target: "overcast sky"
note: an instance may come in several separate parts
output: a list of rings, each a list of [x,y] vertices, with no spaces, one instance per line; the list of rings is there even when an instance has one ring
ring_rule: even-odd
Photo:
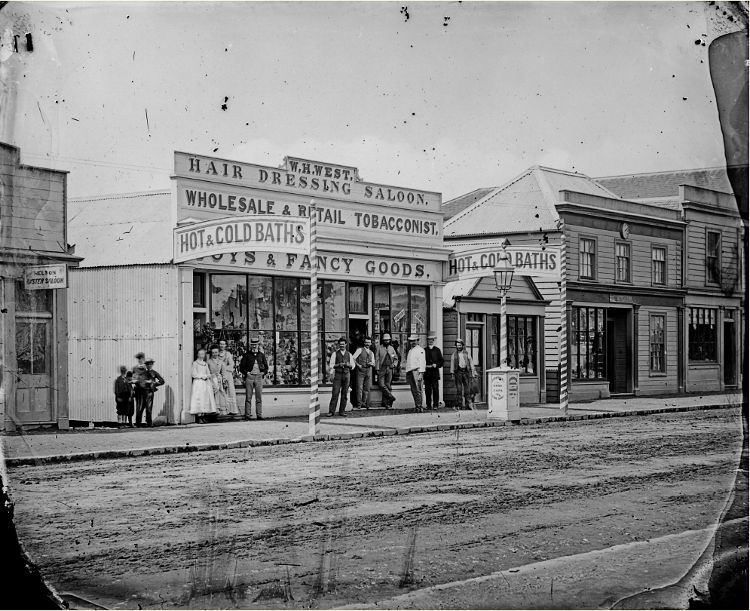
[[[0,57],[5,74],[14,74],[18,84],[15,123],[4,122],[3,139],[21,147],[24,162],[69,170],[70,197],[168,187],[174,149],[277,166],[286,154],[359,167],[363,180],[440,191],[446,200],[481,186],[500,185],[530,165],[543,164],[595,176],[724,165],[723,149],[708,66],[708,43],[717,34],[715,9],[704,3],[533,3],[401,3],[223,3],[9,4],[0,14],[0,20],[33,23],[35,53]]]

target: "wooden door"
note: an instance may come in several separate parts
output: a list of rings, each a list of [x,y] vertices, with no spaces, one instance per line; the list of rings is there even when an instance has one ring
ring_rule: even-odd
[[[52,329],[53,321],[49,318],[25,317],[16,317],[16,357],[17,369],[15,399],[15,415],[18,422],[24,424],[54,422],[52,384]]]
[[[467,325],[466,330],[466,347],[475,369],[478,379],[480,393],[474,397],[474,401],[484,401],[484,354],[482,338],[483,338],[484,326],[473,326]]]

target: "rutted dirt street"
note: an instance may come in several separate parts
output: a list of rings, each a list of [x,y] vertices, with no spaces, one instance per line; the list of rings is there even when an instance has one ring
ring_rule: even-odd
[[[10,473],[18,535],[49,581],[61,592],[72,592],[111,608],[299,608],[370,604],[416,589],[480,576],[529,564],[713,526],[724,505],[739,457],[741,438],[739,408],[660,415],[414,435],[14,468]],[[579,607],[596,607],[604,600],[580,600]],[[551,586],[547,609],[556,606]],[[628,580],[628,566],[622,566],[623,580]]]

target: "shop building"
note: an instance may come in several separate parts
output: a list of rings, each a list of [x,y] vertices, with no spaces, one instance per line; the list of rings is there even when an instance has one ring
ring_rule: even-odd
[[[258,336],[270,366],[265,380],[264,405],[270,415],[307,414],[310,382],[310,257],[296,253],[245,247],[238,236],[223,231],[215,252],[174,263],[173,236],[175,228],[211,220],[309,216],[311,198],[315,198],[318,229],[319,373],[327,383],[327,356],[342,335],[355,345],[369,334],[375,343],[388,331],[402,354],[402,368],[393,385],[398,407],[412,406],[403,368],[408,335],[417,333],[423,346],[432,330],[442,343],[442,263],[447,260],[439,193],[362,182],[357,168],[288,157],[276,168],[176,152],[172,191],[73,201],[70,233],[84,259],[81,270],[71,277],[72,298],[80,308],[71,321],[72,390],[82,408],[76,419],[104,422],[113,418],[110,382],[118,364],[131,365],[135,351],[142,350],[156,359],[156,368],[167,381],[164,394],[156,399],[153,413],[170,423],[189,422],[190,366],[197,350],[225,338],[238,366],[252,336]],[[244,388],[237,370],[235,380],[239,403],[244,402]],[[325,382],[320,393],[324,411],[330,396],[330,386]],[[270,226],[265,233],[269,246],[279,238]],[[380,391],[371,391],[372,403],[380,403]],[[96,307],[108,314],[94,321]]]
[[[79,260],[68,246],[65,218],[67,173],[21,164],[19,148],[0,143],[0,184],[2,203],[0,210],[0,364],[0,421],[4,431],[43,426],[56,426],[62,429],[68,428],[67,359],[67,268],[76,266]]]
[[[451,214],[445,225],[446,245],[455,245],[454,257],[463,249],[476,249],[488,240],[507,240],[511,247],[537,244],[559,253],[563,234],[565,242],[565,296],[561,294],[561,265],[556,277],[521,277],[513,283],[532,281],[542,299],[536,304],[544,307],[544,317],[531,327],[537,329],[536,354],[544,356],[537,369],[544,369],[544,380],[539,379],[539,401],[558,402],[560,378],[567,373],[570,401],[606,397],[619,394],[655,394],[677,392],[685,382],[680,356],[683,351],[680,330],[684,294],[682,257],[685,223],[677,210],[625,200],[585,175],[534,166],[498,189],[480,190],[444,204]],[[485,313],[457,314],[460,333],[483,317],[485,323],[483,361],[494,366],[491,355],[492,324],[485,324],[500,298],[487,291]],[[519,334],[517,322],[509,317],[514,298],[512,291],[508,300],[509,313],[508,326],[510,366],[522,368],[522,363],[510,356],[511,333]],[[471,298],[473,287],[461,279],[463,286],[446,284],[445,294]],[[567,329],[567,359],[559,353],[561,327]],[[476,286],[492,289],[494,283],[490,276]],[[533,306],[528,302],[518,309],[532,317]],[[537,402],[527,389],[521,402]],[[531,341],[527,331],[526,346]]]
[[[686,292],[677,332],[682,346],[680,367],[685,373],[680,389],[689,392],[721,391],[738,388],[741,383],[741,340],[746,336],[744,299],[746,280],[742,267],[743,226],[725,168],[702,169],[615,176],[597,179],[601,183],[625,198],[677,212],[685,224],[685,244],[682,282]]]

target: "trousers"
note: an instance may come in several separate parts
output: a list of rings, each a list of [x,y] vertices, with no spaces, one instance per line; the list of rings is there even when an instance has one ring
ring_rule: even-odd
[[[344,415],[347,402],[347,393],[350,383],[350,372],[337,370],[334,376],[333,383],[331,400],[329,404],[329,413],[333,415],[336,411],[336,406],[339,402],[339,413]]]
[[[429,374],[425,373],[424,380],[426,405],[426,408],[433,408],[437,409],[439,406],[439,378],[437,374]]]
[[[369,395],[371,383],[371,374],[370,369],[368,366],[367,368],[358,370],[357,381],[357,389],[356,398],[358,407],[363,408],[369,408]]]
[[[395,398],[391,391],[392,385],[392,377],[393,373],[392,369],[389,367],[380,371],[379,375],[378,384],[382,394],[382,400],[383,404],[386,408],[391,407],[395,400]]]
[[[468,370],[457,370],[454,374],[454,378],[457,395],[457,405],[460,407],[470,408],[470,375]]]
[[[145,411],[145,420],[147,425],[151,427],[152,421],[152,414],[154,391],[142,390],[136,390],[136,400],[137,404],[136,419],[136,424],[141,424],[143,412]]]
[[[262,417],[262,404],[263,374],[255,374],[249,373],[246,375],[245,384],[246,393],[245,400],[245,416],[249,418],[252,412],[252,401],[253,393],[255,396],[256,417]]]
[[[416,409],[421,410],[422,408],[422,403],[423,381],[419,376],[419,371],[409,371],[407,374],[407,380],[408,380]]]

